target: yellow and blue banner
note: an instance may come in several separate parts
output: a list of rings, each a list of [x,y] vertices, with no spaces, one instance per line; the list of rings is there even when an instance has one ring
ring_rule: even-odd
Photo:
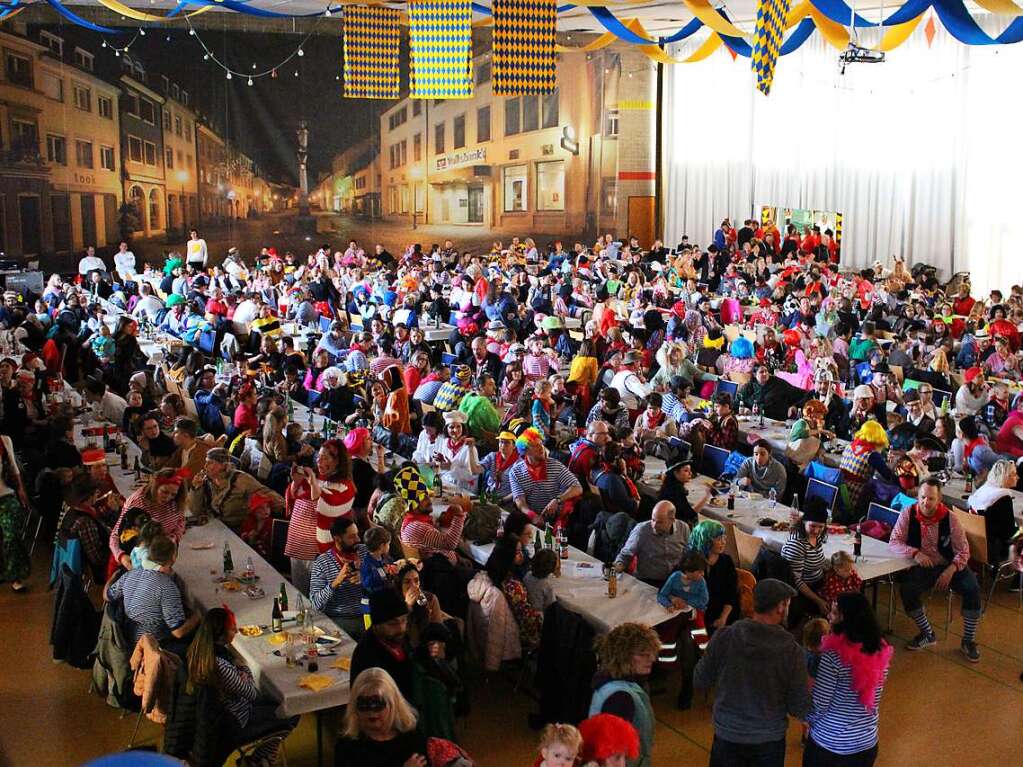
[[[782,33],[786,26],[786,21],[789,9],[789,0],[760,0],[757,15],[752,47],[751,66],[757,77],[757,89],[768,96],[773,81],[774,73],[781,47]]]
[[[408,6],[410,35],[411,71],[410,96],[414,98],[453,99],[472,98],[473,82],[471,67],[472,45],[472,11],[471,0],[410,0]]]
[[[400,96],[399,67],[400,11],[382,6],[345,5],[343,19],[344,47],[344,94],[346,98],[396,99]]]
[[[557,0],[493,0],[493,65],[492,70],[495,96],[505,96],[552,93],[556,87],[556,40]]]

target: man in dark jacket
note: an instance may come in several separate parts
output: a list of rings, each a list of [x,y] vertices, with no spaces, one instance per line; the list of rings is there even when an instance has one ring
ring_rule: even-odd
[[[737,401],[742,408],[751,409],[755,403],[767,418],[778,420],[784,420],[788,418],[791,410],[801,403],[805,395],[804,391],[773,375],[766,365],[758,365],[754,372],[754,379],[741,387],[737,393]]]
[[[371,628],[359,641],[353,653],[350,671],[350,680],[353,685],[361,672],[369,668],[378,667],[387,671],[394,680],[402,694],[408,701],[413,699],[413,682],[414,670],[412,649],[407,636],[407,626],[408,606],[394,590],[387,589],[370,594]]]
[[[810,710],[807,670],[804,652],[785,628],[790,601],[797,591],[780,580],[768,578],[758,582],[753,592],[754,616],[717,630],[695,669],[694,684],[697,688],[716,688],[713,716],[715,733],[710,758],[710,767],[729,767],[748,764],[783,767],[785,760],[785,740],[789,715],[804,721]]]

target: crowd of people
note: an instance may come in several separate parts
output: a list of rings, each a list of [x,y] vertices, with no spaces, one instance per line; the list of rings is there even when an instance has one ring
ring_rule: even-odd
[[[626,622],[597,638],[590,716],[578,725],[552,723],[543,731],[538,765],[650,765],[655,728],[649,677],[681,667],[680,708],[690,707],[694,688],[715,688],[713,765],[783,764],[788,716],[807,723],[804,765],[872,765],[877,752],[877,710],[891,655],[849,556],[825,557],[829,523],[858,521],[872,502],[897,509],[889,549],[914,563],[900,576],[901,601],[920,632],[906,647],[915,651],[936,642],[922,599],[933,586],[962,594],[964,657],[976,663],[981,598],[964,531],[942,498],[942,481],[956,471],[978,485],[967,504],[985,520],[992,565],[1019,556],[1014,501],[1023,446],[1023,395],[1019,395],[1023,286],[974,299],[967,281],[944,286],[923,266],[841,271],[832,234],[724,221],[707,249],[684,240],[675,248],[604,236],[591,245],[512,239],[485,252],[458,251],[452,242],[392,254],[380,244],[367,253],[355,240],[335,253],[326,245],[306,257],[265,247],[249,265],[234,247],[215,266],[197,232],[162,264],[139,264],[125,243],[109,264],[89,249],[75,277],[52,275],[40,296],[3,294],[0,523],[4,580],[21,591],[30,572],[21,532],[29,505],[41,509],[58,542],[80,541],[84,569],[122,611],[134,641],[148,636],[183,661],[188,689],[211,689],[230,717],[233,746],[296,722],[277,718],[230,647],[238,628],[229,610],[189,611],[173,569],[186,522],[218,518],[267,558],[272,555],[271,520],[290,520],[283,552],[292,584],[357,641],[338,762],[419,767],[470,759],[455,746],[454,716],[468,712],[466,616],[478,609],[525,654],[540,652],[558,556],[533,542],[548,532],[657,588],[659,604],[674,617],[654,628]],[[707,517],[710,489],[692,482],[709,445],[730,452],[725,478],[753,492],[793,504],[806,489],[806,471],[830,451],[838,456],[839,503],[807,498],[784,546],[755,578],[725,552],[726,526]],[[76,447],[73,415],[85,405],[138,444],[149,480],[126,499],[117,494],[102,451]],[[787,444],[745,439],[736,416],[750,413],[789,423]],[[312,434],[293,414],[297,402],[327,419],[322,433]],[[495,540],[483,569],[466,554],[465,540]],[[462,492],[439,517],[432,512],[435,490],[444,486]],[[649,456],[665,459],[664,477],[652,486],[644,470]],[[167,356],[155,364],[142,349],[156,338]],[[670,642],[679,646],[677,662],[657,659]],[[704,627],[711,639],[701,648],[690,634]]]

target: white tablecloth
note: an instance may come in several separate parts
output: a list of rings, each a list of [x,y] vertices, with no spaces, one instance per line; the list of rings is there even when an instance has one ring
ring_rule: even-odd
[[[600,632],[606,632],[616,626],[626,622],[638,622],[653,626],[672,618],[677,613],[670,613],[656,601],[657,589],[627,574],[621,575],[618,580],[617,596],[612,599],[607,596],[607,584],[602,575],[602,562],[583,552],[570,546],[568,559],[561,561],[561,577],[549,576],[556,598],[567,608],[582,615]],[[466,540],[464,543],[473,559],[478,563],[485,564],[493,548],[493,543],[481,545]]]
[[[724,523],[731,523],[746,532],[757,536],[773,549],[779,551],[789,536],[788,531],[777,531],[759,524],[762,519],[768,518],[778,521],[788,521],[792,509],[779,503],[772,506],[770,500],[754,492],[741,491],[737,496],[734,510],[728,510],[726,506],[706,505],[700,510],[701,514]],[[885,542],[864,536],[862,540],[862,556],[857,559],[855,566],[861,578],[865,581],[886,576],[913,566],[913,561],[892,554]],[[840,549],[853,553],[853,534],[847,534],[829,535],[824,547],[824,554],[828,558]],[[709,478],[700,478],[693,481],[687,489],[692,500],[700,500],[710,482]]]
[[[298,686],[298,679],[308,672],[304,666],[287,667],[282,646],[269,643],[273,597],[279,593],[281,584],[285,583],[290,609],[294,610],[300,593],[238,536],[217,519],[203,526],[189,528],[181,541],[175,571],[185,584],[187,601],[192,608],[203,611],[226,604],[236,615],[239,626],[258,625],[264,627],[264,635],[257,637],[236,636],[233,647],[252,671],[256,683],[264,693],[279,701],[278,715],[284,717],[345,705],[349,698],[349,671],[332,667],[339,657],[351,658],[356,643],[327,617],[315,611],[315,624],[328,635],[342,637],[342,643],[332,648],[338,654],[319,657],[319,672],[335,680],[332,686],[317,692]],[[267,593],[265,597],[255,600],[249,598],[244,591],[225,591],[217,579],[222,575],[223,551],[225,540],[230,545],[235,572],[241,572],[251,556],[259,587]],[[295,624],[289,620],[284,626],[285,630],[295,630]],[[307,609],[312,609],[311,604],[306,600]],[[209,544],[213,547],[196,549]],[[282,655],[273,655],[278,649]]]

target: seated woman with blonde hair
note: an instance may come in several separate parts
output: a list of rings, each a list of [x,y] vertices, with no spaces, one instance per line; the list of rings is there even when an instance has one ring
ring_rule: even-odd
[[[427,767],[427,740],[417,729],[418,714],[402,695],[392,677],[383,669],[373,667],[361,672],[351,686],[350,701],[345,713],[341,737],[336,746],[335,766],[340,767],[355,765],[362,767]]]

